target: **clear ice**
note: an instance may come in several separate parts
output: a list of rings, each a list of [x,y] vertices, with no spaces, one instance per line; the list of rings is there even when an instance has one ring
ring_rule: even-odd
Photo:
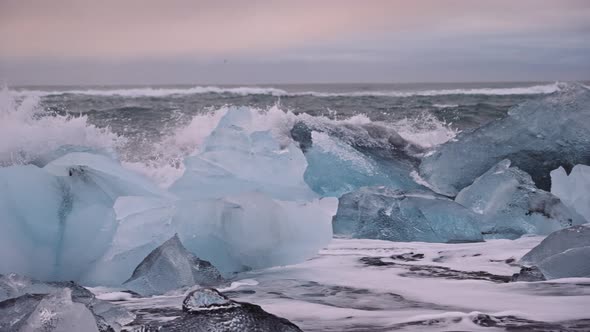
[[[217,269],[210,263],[198,258],[184,247],[176,233],[172,238],[168,240],[149,254],[135,269],[130,279],[123,284],[124,287],[137,293],[143,296],[147,296],[163,294],[169,291],[196,285],[207,286],[211,286],[219,284],[223,279]]]
[[[511,110],[505,118],[494,121],[477,129],[459,134],[456,139],[439,146],[435,152],[424,158],[420,166],[420,174],[438,193],[454,196],[462,189],[466,187],[495,164],[504,159],[510,159],[515,166],[530,174],[538,188],[550,190],[550,171],[562,166],[570,168],[577,164],[590,164],[590,149],[587,148],[590,143],[590,91],[581,85],[571,84],[552,95],[539,100],[529,101]]]
[[[575,165],[568,176],[565,170],[561,167],[551,172],[551,192],[558,197],[568,206],[584,217],[590,223],[590,166],[582,165]]]
[[[357,238],[365,238],[395,241],[448,242],[462,242],[483,241],[476,214],[447,198],[427,191],[410,191],[406,192],[380,186],[378,187],[363,187],[356,191],[343,195],[340,199],[337,213],[333,219],[333,229],[335,235]]]
[[[334,126],[327,123],[311,123],[297,122],[291,131],[291,136],[297,141],[304,152],[308,165],[304,175],[305,181],[314,191],[322,196],[340,197],[344,193],[350,192],[364,186],[383,185],[398,189],[411,189],[422,188],[409,176],[417,164],[417,159],[411,156],[412,152],[417,154],[419,149],[403,139],[391,129],[372,124],[358,125],[348,124],[340,126]]]
[[[553,233],[548,236],[537,246],[521,258],[521,263],[532,266],[537,266],[543,273],[547,279],[563,278],[568,277],[590,277],[590,224],[585,224],[564,229]]]
[[[560,199],[548,192],[537,188],[528,174],[516,167],[511,167],[511,160],[503,160],[478,178],[469,186],[461,190],[454,201],[478,214],[478,220],[485,238],[505,238],[514,239],[526,234],[534,234],[547,235],[557,230],[575,225],[581,224],[585,222],[583,218],[563,204]]]

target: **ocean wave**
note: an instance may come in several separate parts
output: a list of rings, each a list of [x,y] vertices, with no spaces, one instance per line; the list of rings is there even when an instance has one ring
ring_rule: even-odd
[[[30,96],[42,97],[69,94],[96,96],[113,96],[134,98],[145,97],[164,97],[177,95],[179,96],[201,94],[229,94],[241,96],[254,95],[266,95],[278,97],[310,96],[317,97],[401,97],[424,96],[465,95],[516,95],[549,94],[559,91],[564,87],[564,83],[558,82],[550,84],[505,88],[487,88],[453,89],[425,90],[402,91],[398,90],[388,91],[363,91],[341,92],[319,92],[315,91],[291,92],[278,88],[264,87],[234,87],[200,86],[185,88],[141,88],[119,89],[82,89],[57,91],[29,90],[11,90],[12,94],[23,97]]]
[[[53,153],[63,147],[76,147],[105,152],[118,157],[126,168],[144,174],[163,187],[167,187],[184,173],[183,159],[198,152],[204,141],[218,125],[231,106],[224,107],[194,116],[190,122],[173,126],[169,134],[155,142],[148,142],[149,149],[138,151],[133,144],[128,144],[136,138],[114,134],[108,127],[102,128],[90,123],[86,116],[60,115],[48,112],[41,107],[39,95],[16,98],[5,89],[0,92],[0,166],[35,163],[47,154]],[[305,113],[297,114],[282,109],[276,105],[268,109],[249,108],[252,119],[244,129],[251,132],[260,131],[270,131],[282,146],[288,146],[292,141],[290,132],[296,122],[301,121],[312,125],[316,128],[329,127],[351,127],[372,123],[371,119],[365,115],[361,114],[338,120],[322,116],[314,116]],[[457,132],[448,125],[431,116],[426,115],[394,122],[378,122],[377,124],[395,131],[409,142],[425,148],[429,148],[441,144],[454,137]]]
[[[33,162],[44,155],[64,146],[77,146],[113,154],[117,147],[123,144],[124,138],[116,135],[107,128],[100,128],[90,124],[85,116],[76,117],[55,115],[48,115],[39,105],[39,98],[35,96],[26,97],[18,102],[5,90],[0,90],[0,167],[13,165],[26,164]]]

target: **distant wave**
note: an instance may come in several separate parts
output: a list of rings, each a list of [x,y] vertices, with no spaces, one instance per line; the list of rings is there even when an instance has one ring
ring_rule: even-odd
[[[96,96],[144,97],[161,97],[177,95],[208,94],[207,93],[241,95],[239,96],[253,95],[294,96],[337,97],[361,97],[365,96],[386,97],[436,96],[449,95],[516,95],[539,94],[549,94],[561,90],[564,86],[563,82],[550,84],[507,88],[484,88],[462,89],[421,90],[409,91],[364,91],[342,92],[317,92],[313,91],[297,92],[290,92],[277,88],[255,87],[233,87],[199,86],[188,88],[141,88],[119,89],[100,89],[52,91],[32,90],[12,90],[11,93],[20,96],[39,96],[37,97],[68,94],[74,94]]]

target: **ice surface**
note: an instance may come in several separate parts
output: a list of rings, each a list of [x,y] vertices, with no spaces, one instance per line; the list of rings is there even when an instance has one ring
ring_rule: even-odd
[[[556,255],[573,248],[578,248],[590,246],[590,224],[585,224],[564,229],[555,232],[546,237],[543,241],[524,256],[522,258],[522,263],[533,265],[537,265],[549,257]]]
[[[548,279],[579,277],[590,277],[590,246],[586,246],[584,247],[572,248],[560,253],[547,258],[539,263],[538,267]]]
[[[484,236],[488,238],[516,238],[525,234],[534,234],[547,235],[554,231],[574,225],[584,223],[583,218],[567,207],[556,197],[550,193],[536,188],[530,176],[516,167],[510,167],[510,160],[503,160],[478,178],[469,186],[461,190],[454,200],[478,214],[478,219]]]
[[[84,304],[73,302],[71,295],[71,290],[66,288],[57,291],[44,297],[37,305],[33,311],[25,319],[23,323],[17,323],[20,327],[19,332],[36,332],[40,331],[49,332],[94,331],[98,332],[97,322],[93,314]]]
[[[73,301],[87,306],[92,312],[101,326],[103,325],[119,331],[122,326],[127,324],[134,320],[135,316],[126,309],[122,307],[98,299],[89,291],[85,288],[73,282],[43,282],[20,275],[14,273],[6,275],[0,275],[0,301],[5,301],[29,294],[50,294],[67,289],[71,291],[71,297]],[[7,308],[21,301],[14,300]],[[41,301],[41,297],[36,297],[37,301]],[[27,302],[34,299],[28,298]],[[34,310],[34,305],[30,310]]]
[[[547,279],[571,277],[590,277],[590,224],[586,224],[568,228],[552,233],[539,244],[524,256],[520,260],[524,264],[536,266],[541,270]]]
[[[551,177],[551,192],[558,197],[568,206],[584,217],[588,221],[590,222],[590,166],[582,165],[575,165],[568,177],[564,169],[560,167],[550,173]]]
[[[125,282],[123,286],[141,295],[147,296],[165,293],[169,291],[195,285],[210,286],[218,284],[223,280],[218,270],[210,263],[200,259],[187,250],[182,244],[176,233],[175,235],[153,251],[137,266],[129,280]]]
[[[140,203],[146,209],[132,213],[127,204],[137,205],[139,198],[121,198],[116,204],[116,209],[125,211],[124,217],[119,220],[119,226],[109,250],[93,271],[88,274],[89,282],[96,284],[115,284],[123,282],[132,272],[133,268],[139,264],[152,250],[177,233],[184,246],[195,255],[210,262],[223,272],[228,272],[295,263],[310,257],[330,241],[332,233],[330,221],[335,212],[337,203],[335,199],[329,198],[307,202],[280,201],[269,197],[262,193],[245,193],[240,195],[230,196],[222,199],[163,201]]]
[[[252,111],[248,108],[231,108],[221,119],[217,126],[205,140],[198,153],[185,159],[184,164],[186,169],[184,175],[170,187],[170,191],[185,199],[217,198],[249,191],[260,191],[280,199],[305,199],[317,197],[303,181],[303,174],[307,166],[305,157],[300,149],[293,142],[283,147],[270,130],[257,131],[253,123]]]
[[[424,179],[441,193],[453,196],[494,165],[504,159],[510,159],[515,166],[530,174],[538,188],[550,190],[550,171],[562,166],[568,169],[577,164],[590,164],[590,114],[590,91],[582,86],[571,83],[555,94],[539,100],[529,101],[511,110],[505,118],[490,123],[473,131],[460,133],[454,140],[441,145],[436,152],[424,158],[420,166],[420,173]]]
[[[305,172],[305,181],[316,192],[323,196],[331,196],[338,197],[345,193],[355,190],[363,186],[384,185],[400,189],[409,189],[422,187],[413,181],[410,175],[417,160],[408,154],[408,150],[420,150],[402,138],[394,131],[386,127],[375,125],[354,125],[350,124],[342,126],[314,126],[301,122],[297,122],[291,131],[291,135],[299,144],[309,164]]]
[[[3,189],[0,193],[0,273],[17,272],[44,280],[79,280],[95,261],[99,259],[108,248],[117,228],[113,206],[116,199],[122,195],[168,196],[147,180],[140,176],[126,170],[119,164],[105,156],[86,153],[71,153],[51,162],[42,168],[30,165],[0,168],[0,183]]]
[[[396,241],[451,242],[482,241],[482,237],[475,214],[457,203],[445,197],[426,191],[411,191],[405,192],[380,186],[381,187],[364,187],[354,192],[343,195],[340,199],[337,213],[333,220],[333,229],[335,235]]]
[[[56,254],[59,248],[63,217],[58,213],[63,210],[62,204],[67,193],[65,185],[56,178],[36,166],[29,165],[0,168],[0,233],[0,273],[16,272],[45,279],[52,278],[60,272],[55,268],[58,261]]]
[[[278,317],[265,311],[259,306],[253,304],[236,302],[231,300],[214,289],[198,289],[188,294],[183,303],[183,315],[176,319],[158,326],[150,326],[145,329],[148,331],[177,332],[186,331],[220,331],[235,332],[248,331],[271,332],[300,332],[301,330],[295,325],[286,319]]]
[[[525,264],[537,266],[548,279],[572,277],[590,277],[590,223],[584,225],[576,226],[555,232],[551,234],[522,258],[521,262]]]

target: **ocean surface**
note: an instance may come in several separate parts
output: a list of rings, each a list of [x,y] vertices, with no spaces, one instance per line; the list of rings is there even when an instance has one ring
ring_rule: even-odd
[[[525,101],[543,97],[561,89],[565,83],[553,82],[530,82],[526,83],[451,83],[407,84],[318,84],[251,86],[112,86],[14,87],[6,88],[0,98],[0,114],[4,119],[0,127],[4,133],[3,141],[0,145],[0,165],[26,163],[37,157],[37,153],[66,144],[89,146],[112,150],[128,166],[151,177],[163,186],[170,184],[182,173],[182,158],[194,151],[200,142],[212,129],[223,111],[232,106],[245,106],[266,115],[259,118],[262,127],[284,126],[296,116],[311,116],[345,122],[377,122],[392,127],[404,138],[423,147],[431,148],[453,138],[457,132],[474,128],[505,115],[510,108]],[[26,118],[49,117],[39,123]],[[280,120],[280,113],[288,114]]]

